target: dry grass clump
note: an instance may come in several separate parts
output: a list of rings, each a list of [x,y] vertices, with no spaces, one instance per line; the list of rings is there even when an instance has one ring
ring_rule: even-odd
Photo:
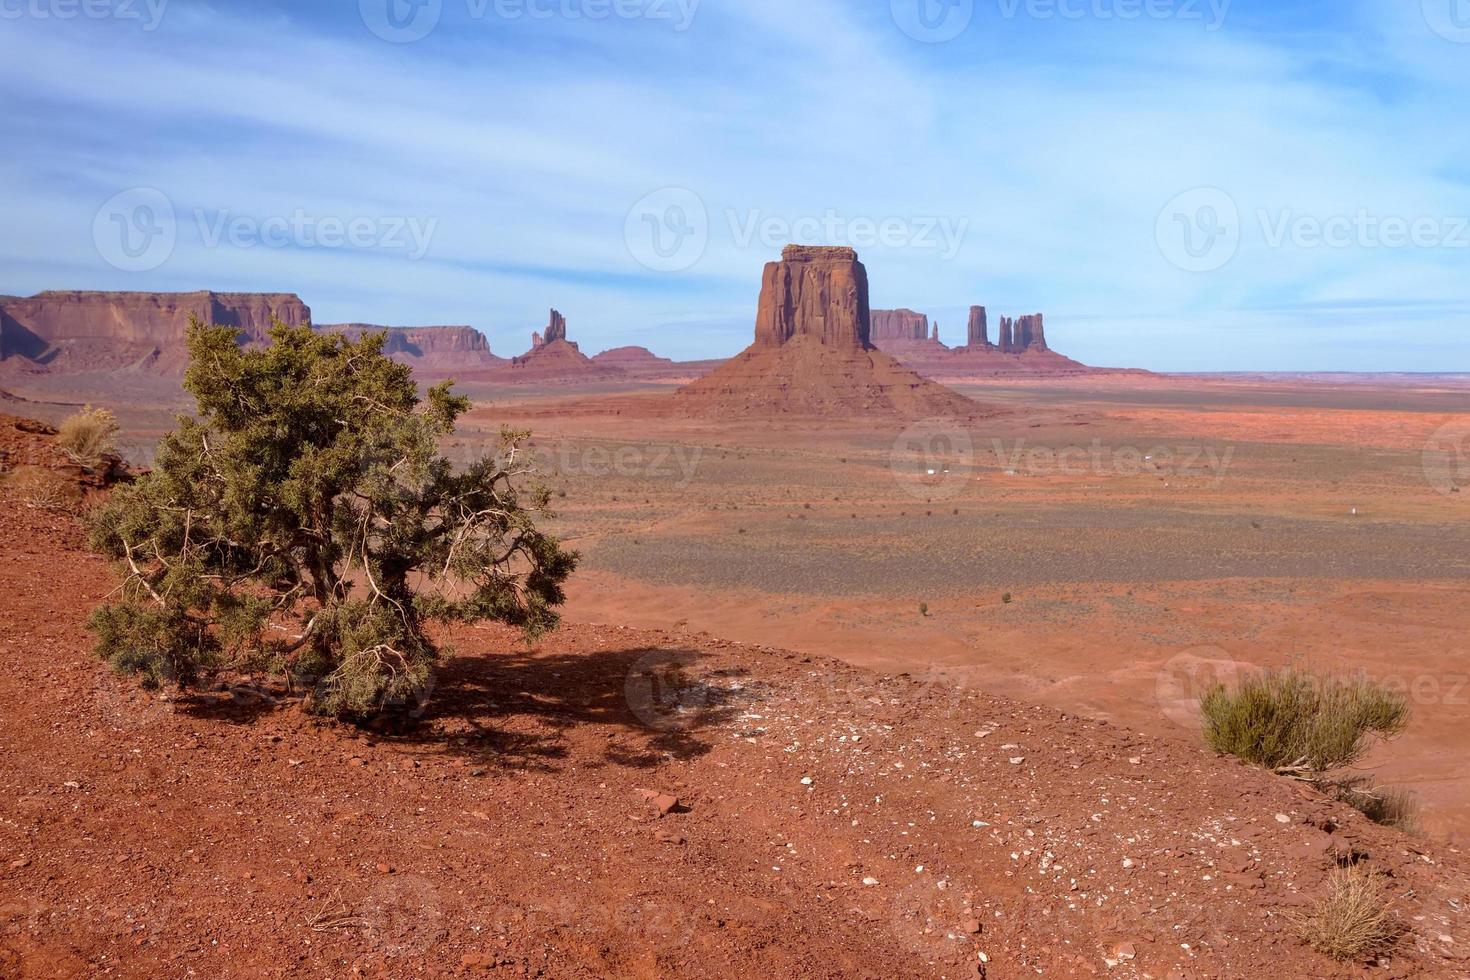
[[[1299,933],[1315,950],[1343,961],[1358,961],[1391,945],[1398,932],[1389,903],[1389,897],[1380,880],[1361,864],[1335,870],[1328,882],[1326,894],[1295,923]]]
[[[34,509],[50,511],[72,511],[81,504],[82,494],[74,480],[70,480],[58,473],[39,466],[22,466],[7,474],[2,481],[5,491],[26,506]]]
[[[1403,732],[1409,720],[1409,704],[1405,696],[1362,677],[1325,676],[1295,669],[1269,670],[1244,678],[1233,692],[1221,684],[1206,691],[1200,701],[1205,737],[1210,747],[1279,773],[1314,779],[1358,763],[1368,751],[1373,737],[1392,739]]]
[[[57,444],[73,462],[90,466],[100,462],[103,456],[115,450],[115,440],[119,427],[116,417],[109,409],[88,406],[63,421],[58,429]]]
[[[1418,819],[1420,808],[1417,796],[1409,790],[1374,787],[1364,776],[1329,782],[1322,787],[1328,790],[1340,801],[1347,803],[1360,811],[1376,823],[1413,834],[1420,832]]]

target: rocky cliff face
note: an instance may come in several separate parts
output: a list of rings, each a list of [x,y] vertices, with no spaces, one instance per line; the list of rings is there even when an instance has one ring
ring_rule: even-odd
[[[967,346],[974,348],[988,349],[992,347],[988,334],[987,312],[985,307],[977,305],[970,308],[967,330]]]
[[[871,330],[867,274],[852,248],[788,245],[783,249],[781,261],[765,265],[756,321],[755,346],[778,347],[798,337],[808,338],[832,347],[858,350],[869,349]]]
[[[263,343],[273,316],[292,326],[310,322],[310,311],[296,294],[220,293],[209,291],[178,293],[47,291],[30,297],[0,298],[0,360],[19,357],[52,371],[114,370],[134,365],[169,372],[183,368],[185,332],[191,315],[206,323],[239,328],[244,343]]]
[[[872,310],[870,316],[870,340],[875,344],[887,340],[923,340],[929,336],[929,323],[927,315],[907,309],[895,310]]]
[[[384,352],[393,358],[416,368],[441,369],[479,369],[506,364],[507,360],[494,355],[485,336],[470,326],[387,327],[371,324],[351,323],[318,326],[320,330],[341,333],[354,340],[369,332],[386,332]]]

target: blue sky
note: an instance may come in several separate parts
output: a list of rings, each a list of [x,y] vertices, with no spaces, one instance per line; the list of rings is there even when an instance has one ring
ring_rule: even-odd
[[[789,239],[857,246],[871,276],[873,305],[927,311],[948,343],[961,342],[966,307],[983,302],[997,316],[1045,310],[1052,345],[1086,362],[1170,370],[1470,370],[1470,0],[411,0],[207,3],[184,0],[0,0],[0,121],[9,139],[0,160],[0,293],[56,288],[298,291],[321,322],[472,323],[504,356],[521,352],[555,305],[587,351],[634,343],[680,358],[733,354],[750,340],[761,266]]]

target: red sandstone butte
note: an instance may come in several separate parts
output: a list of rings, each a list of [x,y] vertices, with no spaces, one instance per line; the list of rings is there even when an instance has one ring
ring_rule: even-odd
[[[676,408],[693,415],[770,414],[853,417],[855,413],[916,417],[934,416],[967,417],[981,413],[981,406],[949,389],[922,378],[872,346],[867,272],[852,248],[787,245],[780,261],[766,264],[757,311],[754,343],[735,358],[674,394]]]

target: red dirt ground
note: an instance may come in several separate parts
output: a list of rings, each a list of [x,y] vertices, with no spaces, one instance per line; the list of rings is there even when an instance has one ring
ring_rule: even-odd
[[[1470,971],[1470,866],[1456,849],[1386,830],[1300,786],[1175,742],[951,686],[698,635],[574,623],[531,650],[502,628],[464,629],[444,638],[454,647],[416,731],[390,738],[308,718],[282,690],[238,677],[233,686],[166,700],[111,675],[90,656],[84,617],[114,583],[104,563],[82,551],[74,520],[0,495],[0,651],[9,665],[0,686],[0,977],[161,976],[930,977],[1465,977]],[[1373,969],[1341,966],[1305,948],[1289,923],[1340,861],[1361,861],[1385,876],[1404,935]]]

